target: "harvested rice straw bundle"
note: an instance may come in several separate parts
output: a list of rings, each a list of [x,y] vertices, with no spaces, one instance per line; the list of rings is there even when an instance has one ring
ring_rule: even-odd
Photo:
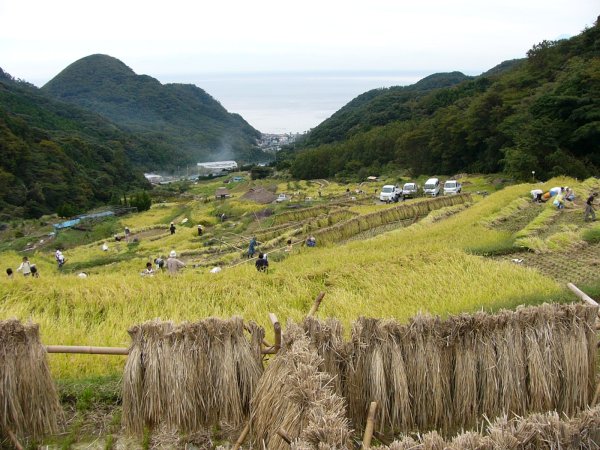
[[[207,407],[205,400],[209,393],[203,391],[207,384],[196,386],[197,380],[197,361],[201,360],[200,367],[205,367],[207,356],[205,352],[199,351],[195,343],[206,336],[198,336],[193,325],[179,327],[168,336],[171,348],[170,358],[173,370],[169,373],[175,374],[175,379],[169,376],[172,388],[171,400],[167,403],[166,422],[178,424],[182,430],[194,430],[198,424],[207,422]]]
[[[309,445],[311,441],[323,436],[323,430],[328,430],[328,442],[334,439],[338,448],[350,448],[346,439],[349,434],[344,416],[343,400],[333,392],[330,375],[317,371],[323,360],[310,348],[309,341],[299,326],[290,324],[286,330],[286,344],[271,362],[260,380],[251,403],[251,428],[254,444],[257,448],[276,449],[289,449],[289,445],[275,433],[282,428],[294,441],[300,437],[303,430],[307,430],[304,446]]]
[[[405,436],[400,439],[393,442],[388,446],[383,446],[377,448],[380,450],[421,450],[422,448],[421,444],[411,436]]]
[[[497,371],[500,384],[498,392],[498,404],[500,411],[506,414],[523,415],[527,410],[527,362],[524,347],[524,334],[522,324],[516,319],[516,315],[509,311],[502,311],[494,316],[497,322],[497,328],[494,334],[497,357]]]
[[[152,427],[159,422],[163,414],[163,399],[162,384],[163,375],[160,369],[163,363],[165,353],[164,342],[166,335],[172,331],[174,327],[173,322],[161,322],[157,320],[134,326],[128,331],[132,339],[132,343],[125,368],[123,384],[123,422],[126,428],[135,434],[141,434],[146,426]]]
[[[346,363],[346,347],[343,338],[343,330],[340,320],[329,318],[323,321],[313,317],[308,317],[303,320],[302,327],[309,338],[311,344],[316,350],[319,356],[323,359],[323,363],[319,370],[330,374],[333,378],[333,386],[335,391],[339,396],[344,394],[342,388],[345,377]]]
[[[382,321],[380,327],[382,332],[385,336],[384,343],[383,354],[388,356],[385,360],[385,372],[387,376],[388,403],[389,409],[387,416],[389,419],[389,424],[384,424],[392,429],[402,430],[406,431],[414,428],[414,422],[410,402],[410,396],[407,375],[406,362],[403,353],[401,341],[406,332],[406,327],[392,320]]]
[[[309,424],[303,429],[299,439],[292,444],[292,450],[312,449],[317,450],[335,449],[344,450],[352,447],[351,443],[352,433],[350,429],[348,420],[345,416],[345,403],[344,399],[330,390],[324,390],[324,397],[318,400],[311,408],[309,412]]]
[[[176,326],[169,322],[154,321],[133,327],[130,331],[132,343],[123,381],[123,422],[127,431],[140,434],[146,426],[152,428],[161,424],[172,430],[191,432],[222,422],[238,427],[243,422],[249,411],[249,402],[262,371],[262,359],[259,346],[264,336],[264,330],[252,323],[245,325],[240,317],[227,320],[210,318],[196,323],[186,323]],[[249,341],[243,333],[246,327],[252,333]]]
[[[465,432],[457,436],[443,448],[446,450],[494,450],[493,444],[490,438],[479,433],[475,432]]]
[[[586,403],[591,402],[596,388],[596,370],[597,348],[598,339],[595,328],[595,323],[598,316],[598,308],[583,304],[575,304],[574,307],[577,311],[576,315],[581,322],[580,326],[585,333],[587,342],[588,358],[588,397]]]
[[[498,371],[498,360],[496,350],[495,342],[498,336],[498,322],[493,315],[480,312],[475,314],[475,354],[477,361],[477,417],[495,417],[501,413],[501,408],[499,402],[500,379]]]
[[[439,435],[437,431],[431,431],[421,436],[420,441],[421,439],[421,444],[420,448],[423,450],[445,450],[445,442],[443,438]]]
[[[585,411],[579,415],[578,420],[576,424],[578,432],[582,442],[588,443],[587,447],[582,446],[581,448],[600,448],[600,406],[596,406]],[[594,444],[597,446],[593,447],[589,444]]]
[[[476,332],[476,318],[471,315],[465,314],[447,319],[451,329],[449,339],[454,351],[453,402],[454,409],[452,415],[452,426],[464,428],[473,426],[477,420],[478,386]]]
[[[452,414],[451,376],[453,372],[451,364],[450,350],[446,346],[442,329],[442,323],[439,318],[435,318],[427,315],[419,314],[412,319],[407,326],[407,333],[403,343],[403,348],[407,369],[407,377],[411,399],[411,406],[416,427],[422,430],[442,428],[447,425],[448,419]]]
[[[543,411],[554,410],[558,407],[561,391],[562,367],[565,356],[563,352],[562,345],[563,336],[560,329],[560,324],[564,309],[559,305],[544,304],[533,310],[533,317],[530,321],[533,325],[536,333],[538,336],[537,340],[544,359],[544,366],[546,371],[545,380],[547,381],[548,393],[548,398],[544,398],[540,399],[542,403],[542,410],[532,408],[531,411]],[[518,316],[521,311],[517,311]]]
[[[51,378],[45,350],[39,339],[39,328],[37,324],[30,323],[24,324],[15,319],[0,321],[0,411],[0,432],[7,430],[14,432],[17,436],[40,438],[46,434],[56,432],[58,428],[57,422],[62,413],[56,388]]]
[[[347,394],[349,414],[355,426],[360,427],[366,423],[368,409],[370,402],[376,401],[378,405],[376,422],[381,428],[387,419],[388,406],[387,391],[387,384],[384,361],[384,355],[381,349],[383,338],[379,329],[379,320],[361,317],[353,324],[352,331],[351,352],[352,358],[348,361],[347,384]]]

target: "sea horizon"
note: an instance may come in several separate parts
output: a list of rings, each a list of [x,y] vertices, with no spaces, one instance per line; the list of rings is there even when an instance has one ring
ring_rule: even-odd
[[[238,113],[251,125],[263,133],[281,134],[288,133],[303,133],[317,126],[357,96],[372,89],[411,85],[434,72],[402,71],[283,71],[279,72],[247,72],[170,74],[156,77],[163,83],[180,83],[193,84],[202,89],[218,101],[231,113]]]

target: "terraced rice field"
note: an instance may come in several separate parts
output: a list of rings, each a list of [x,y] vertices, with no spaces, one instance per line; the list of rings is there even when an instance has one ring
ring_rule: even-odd
[[[566,252],[538,253],[531,252],[525,253],[515,253],[501,256],[497,259],[503,260],[512,261],[525,267],[530,267],[551,278],[562,284],[570,282],[576,285],[580,285],[590,284],[596,282],[600,276],[600,244],[586,245],[588,244],[581,244],[569,248]],[[519,263],[514,260],[523,261]]]

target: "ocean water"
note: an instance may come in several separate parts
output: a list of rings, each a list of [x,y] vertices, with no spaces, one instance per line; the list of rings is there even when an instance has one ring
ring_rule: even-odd
[[[403,86],[412,84],[430,74],[428,73],[406,72],[325,72],[289,72],[275,73],[260,73],[194,74],[160,77],[161,82],[191,83],[203,89],[222,104],[230,112],[238,113],[255,128],[264,133],[289,133],[304,132],[318,125],[358,95],[372,89],[394,86]]]

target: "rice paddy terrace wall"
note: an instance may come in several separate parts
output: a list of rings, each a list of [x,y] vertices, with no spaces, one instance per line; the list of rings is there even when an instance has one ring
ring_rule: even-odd
[[[350,342],[344,344],[340,325],[330,322],[318,323],[313,319],[306,320],[303,325],[313,344],[324,361],[322,367],[339,380],[337,387],[347,399],[350,419],[357,428],[365,423],[368,406],[371,401],[377,401],[379,408],[379,430],[394,433],[437,429],[445,433],[475,426],[484,417],[522,415],[532,412],[555,410],[570,414],[588,406],[595,387],[596,336],[594,326],[598,308],[585,305],[564,305],[552,304],[492,314],[481,313],[455,316],[443,321],[435,317],[420,315],[403,325],[395,321],[362,318],[353,324]]]
[[[132,340],[123,380],[123,423],[127,431],[134,434],[142,434],[145,428],[153,428],[160,425],[184,432],[208,428],[222,421],[235,426],[242,424],[249,412],[250,400],[263,370],[261,348],[265,333],[263,328],[252,322],[244,323],[240,317],[227,320],[209,318],[198,322],[175,325],[171,322],[151,321],[134,327],[129,330]]]
[[[366,215],[361,215],[314,232],[314,234],[319,242],[326,243],[336,242],[373,228],[407,219],[414,219],[425,216],[431,211],[445,207],[461,204],[471,201],[471,195],[467,193],[450,196],[446,196],[428,199],[383,209]]]

